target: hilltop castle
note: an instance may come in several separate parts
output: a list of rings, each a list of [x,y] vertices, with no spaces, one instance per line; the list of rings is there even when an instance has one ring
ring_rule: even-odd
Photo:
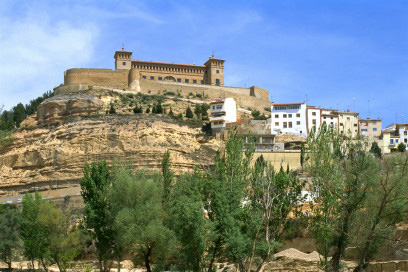
[[[230,87],[224,86],[224,64],[225,60],[219,59],[212,56],[202,65],[169,63],[149,61],[131,60],[132,52],[125,51],[123,47],[121,51],[116,51],[114,55],[115,63],[115,70],[105,69],[73,68],[64,72],[64,85],[57,89],[56,93],[64,93],[82,90],[88,88],[89,85],[114,89],[120,89],[138,92],[163,94],[168,91],[172,92],[176,92],[180,95],[185,97],[192,94],[196,95],[206,101],[211,101],[216,99],[229,97],[234,98],[238,106],[246,109],[249,107],[262,109],[270,106],[268,90],[254,86],[248,88]]]
[[[224,85],[224,64],[225,60],[214,58],[214,54],[202,65],[182,64],[158,62],[149,61],[131,60],[132,52],[125,51],[123,47],[121,51],[116,51],[114,56],[115,60],[115,70],[122,70],[120,69],[128,70],[135,69],[135,72],[140,74],[140,77],[144,79],[164,81],[180,82],[184,83],[213,85],[222,86]]]

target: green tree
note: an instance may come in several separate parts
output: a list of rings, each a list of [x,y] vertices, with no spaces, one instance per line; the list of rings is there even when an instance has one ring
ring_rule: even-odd
[[[205,202],[205,208],[208,212],[208,217],[212,225],[212,237],[208,254],[210,259],[208,271],[212,271],[213,265],[216,258],[223,255],[229,258],[237,264],[246,256],[248,249],[249,239],[245,233],[246,223],[243,217],[245,210],[242,203],[247,195],[247,191],[250,183],[250,164],[253,154],[253,149],[249,148],[243,154],[243,144],[242,139],[236,137],[236,132],[233,132],[227,141],[224,154],[218,152],[214,161],[214,170],[208,175],[208,184],[205,185],[206,189],[205,195],[209,198]]]
[[[20,211],[16,206],[5,204],[7,205],[0,206],[0,254],[1,260],[5,262],[8,266],[8,270],[12,272],[12,267],[11,265],[16,251],[20,249],[22,245],[22,242],[20,236]]]
[[[203,120],[208,119],[208,111],[210,107],[211,106],[205,103],[202,103],[201,106],[201,115]]]
[[[85,205],[83,220],[84,224],[95,244],[101,272],[108,270],[108,260],[112,259],[113,228],[112,230],[113,219],[108,212],[108,204],[107,193],[111,184],[110,171],[106,161],[99,161],[98,163],[94,162],[90,165],[86,163],[84,169],[84,176],[79,181],[81,188],[81,192]]]
[[[384,158],[381,162],[379,171],[377,173],[375,183],[367,192],[368,196],[366,203],[367,209],[362,209],[357,217],[361,219],[356,222],[353,230],[355,233],[354,239],[356,247],[360,249],[359,264],[354,271],[357,272],[366,271],[369,260],[375,256],[381,245],[387,242],[395,243],[395,239],[392,239],[397,224],[406,220],[408,213],[408,155],[402,154],[394,154],[393,156]]]
[[[165,206],[170,196],[172,183],[173,182],[174,174],[172,170],[171,169],[171,161],[170,152],[171,151],[167,150],[164,155],[161,164],[162,168],[163,186],[163,202]]]
[[[143,262],[148,272],[151,272],[151,263],[160,260],[165,260],[166,256],[174,249],[174,234],[165,226],[163,222],[165,215],[162,204],[162,200],[163,190],[161,184],[161,176],[157,173],[148,173],[144,171],[137,171],[133,175],[128,169],[123,169],[115,174],[109,194],[111,214],[115,213],[114,226],[116,240],[122,249],[122,252],[130,252],[135,254],[135,263]]]
[[[175,183],[172,192],[170,200],[169,225],[176,235],[178,252],[175,257],[178,262],[178,269],[182,271],[202,271],[206,264],[205,259],[206,252],[211,235],[211,224],[204,216],[204,196],[202,193],[203,189],[204,179],[202,172],[199,168],[195,168],[194,173],[181,175]]]
[[[280,172],[275,171],[273,166],[270,162],[266,162],[261,155],[257,160],[253,169],[251,181],[251,193],[249,198],[250,202],[248,209],[248,221],[251,222],[250,235],[252,240],[251,252],[249,260],[249,264],[245,265],[246,270],[250,271],[255,258],[257,255],[262,259],[258,264],[258,271],[262,271],[264,263],[271,259],[272,255],[281,244],[286,230],[290,227],[290,222],[288,216],[291,211],[295,211],[296,216],[296,204],[303,201],[301,190],[305,185],[305,181],[301,181],[291,172],[285,172],[281,166]]]
[[[380,158],[382,157],[382,152],[380,147],[379,147],[377,142],[373,142],[370,149],[370,153],[374,155],[375,157]]]
[[[40,194],[36,192],[34,197],[30,194],[27,193],[23,198],[22,203],[23,208],[21,215],[21,236],[24,243],[25,254],[31,261],[34,268],[34,260],[38,259],[40,261],[45,271],[49,271],[48,270],[45,262],[49,252],[49,243],[48,236],[49,234],[46,228],[39,220],[39,216],[41,207],[46,204],[46,200],[43,200]]]
[[[69,264],[74,258],[80,254],[84,246],[81,231],[75,227],[71,228],[71,223],[69,219],[70,215],[69,214],[65,214],[55,206],[54,202],[44,202],[39,209],[38,221],[44,226],[47,232],[47,238],[49,246],[49,251],[46,258],[49,259],[51,263],[56,263],[60,271],[65,272],[69,266]]]
[[[194,114],[195,114],[197,119],[200,119],[201,117],[202,111],[201,106],[200,104],[196,104],[195,108],[194,109]]]
[[[306,169],[312,177],[312,195],[315,200],[312,209],[311,226],[314,236],[317,241],[320,253],[324,256],[323,267],[326,271],[330,269],[328,261],[329,253],[329,249],[333,248],[333,252],[330,265],[333,271],[339,271],[340,267],[340,260],[344,253],[345,248],[350,244],[350,227],[353,223],[356,213],[365,208],[364,204],[367,197],[367,190],[372,187],[375,181],[375,175],[378,170],[376,158],[368,155],[365,142],[353,140],[349,137],[344,138],[335,130],[329,129],[325,126],[318,130],[312,129],[307,142],[307,165]]]
[[[186,110],[185,115],[186,118],[193,118],[194,116],[192,111],[190,107],[189,106]]]
[[[16,105],[18,106],[13,107],[13,118],[15,123],[17,127],[19,127],[21,122],[25,120],[26,116],[25,108],[23,104],[21,103],[20,103]]]
[[[397,147],[398,151],[402,153],[403,152],[405,152],[406,148],[405,144],[401,142]]]

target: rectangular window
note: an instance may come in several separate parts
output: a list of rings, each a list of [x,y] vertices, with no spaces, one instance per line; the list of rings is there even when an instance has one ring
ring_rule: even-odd
[[[377,128],[373,128],[373,131],[377,131]]]
[[[279,122],[275,122],[275,126],[279,126]]]
[[[297,112],[296,117],[300,117],[300,113],[298,113]]]
[[[369,130],[365,129],[361,129],[362,132],[367,132]]]
[[[179,78],[178,77],[177,82],[181,82],[181,79]]]
[[[154,80],[154,76],[150,76],[150,80]]]
[[[159,77],[158,80],[162,80],[162,77]]]
[[[312,116],[316,116],[316,112],[312,112]]]
[[[146,76],[142,76],[143,79],[146,79]]]
[[[219,74],[219,70],[216,70],[216,73]]]
[[[354,127],[357,127],[357,124],[354,124]]]
[[[407,131],[404,131],[404,135],[407,135],[408,133]]]
[[[212,106],[212,109],[215,109],[215,106]]]
[[[316,125],[316,119],[313,119],[312,122],[313,125]]]
[[[283,122],[283,128],[287,128],[287,122]]]
[[[289,128],[292,128],[292,122],[289,122]]]
[[[283,114],[283,118],[287,118],[287,114]]]
[[[124,67],[126,64],[126,62],[121,63],[123,64]]]
[[[408,141],[407,139],[404,139],[404,142],[407,143]]]
[[[193,80],[193,83],[196,84],[197,82],[197,80]]]
[[[189,79],[185,79],[185,83],[189,83]]]
[[[398,143],[400,141],[397,139],[396,138],[395,143]]]
[[[286,110],[286,106],[276,106],[275,105],[274,110]]]
[[[220,85],[220,80],[218,79],[216,79],[216,85]]]
[[[299,125],[302,123],[299,121],[298,120],[296,124]]]
[[[292,114],[288,114],[288,117],[291,118],[292,118]]]
[[[217,108],[218,109],[222,109],[222,105],[217,105],[216,109]]]
[[[288,106],[289,109],[298,109],[301,107],[298,105],[294,106]]]
[[[279,118],[279,115],[277,114],[275,114],[275,118]]]

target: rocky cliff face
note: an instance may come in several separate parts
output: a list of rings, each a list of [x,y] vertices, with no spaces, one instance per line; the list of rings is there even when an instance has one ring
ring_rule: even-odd
[[[219,144],[214,140],[209,141],[200,135],[201,131],[181,124],[163,115],[143,114],[127,115],[75,116],[61,121],[61,117],[65,116],[70,107],[77,112],[90,110],[95,111],[101,107],[101,103],[96,98],[86,97],[81,101],[80,96],[70,101],[51,99],[40,106],[37,116],[43,125],[22,129],[14,134],[15,141],[0,151],[0,195],[23,192],[35,187],[54,188],[58,183],[58,188],[71,186],[76,183],[82,175],[83,163],[99,160],[106,160],[110,162],[116,159],[129,161],[136,167],[145,167],[159,169],[162,157],[166,150],[170,150],[174,171],[187,171],[197,164],[210,165]],[[60,123],[50,123],[46,120],[60,120]]]

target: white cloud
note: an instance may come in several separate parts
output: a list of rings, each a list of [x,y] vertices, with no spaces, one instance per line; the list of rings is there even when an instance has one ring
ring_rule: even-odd
[[[50,89],[63,82],[63,71],[72,67],[79,67],[90,62],[93,56],[95,41],[98,37],[98,29],[92,24],[75,25],[74,23],[63,20],[56,20],[37,10],[29,10],[22,19],[9,17],[3,13],[0,20],[0,59],[1,63],[0,70],[0,104],[4,104],[6,110],[20,102],[26,103],[31,99],[35,98]]]

